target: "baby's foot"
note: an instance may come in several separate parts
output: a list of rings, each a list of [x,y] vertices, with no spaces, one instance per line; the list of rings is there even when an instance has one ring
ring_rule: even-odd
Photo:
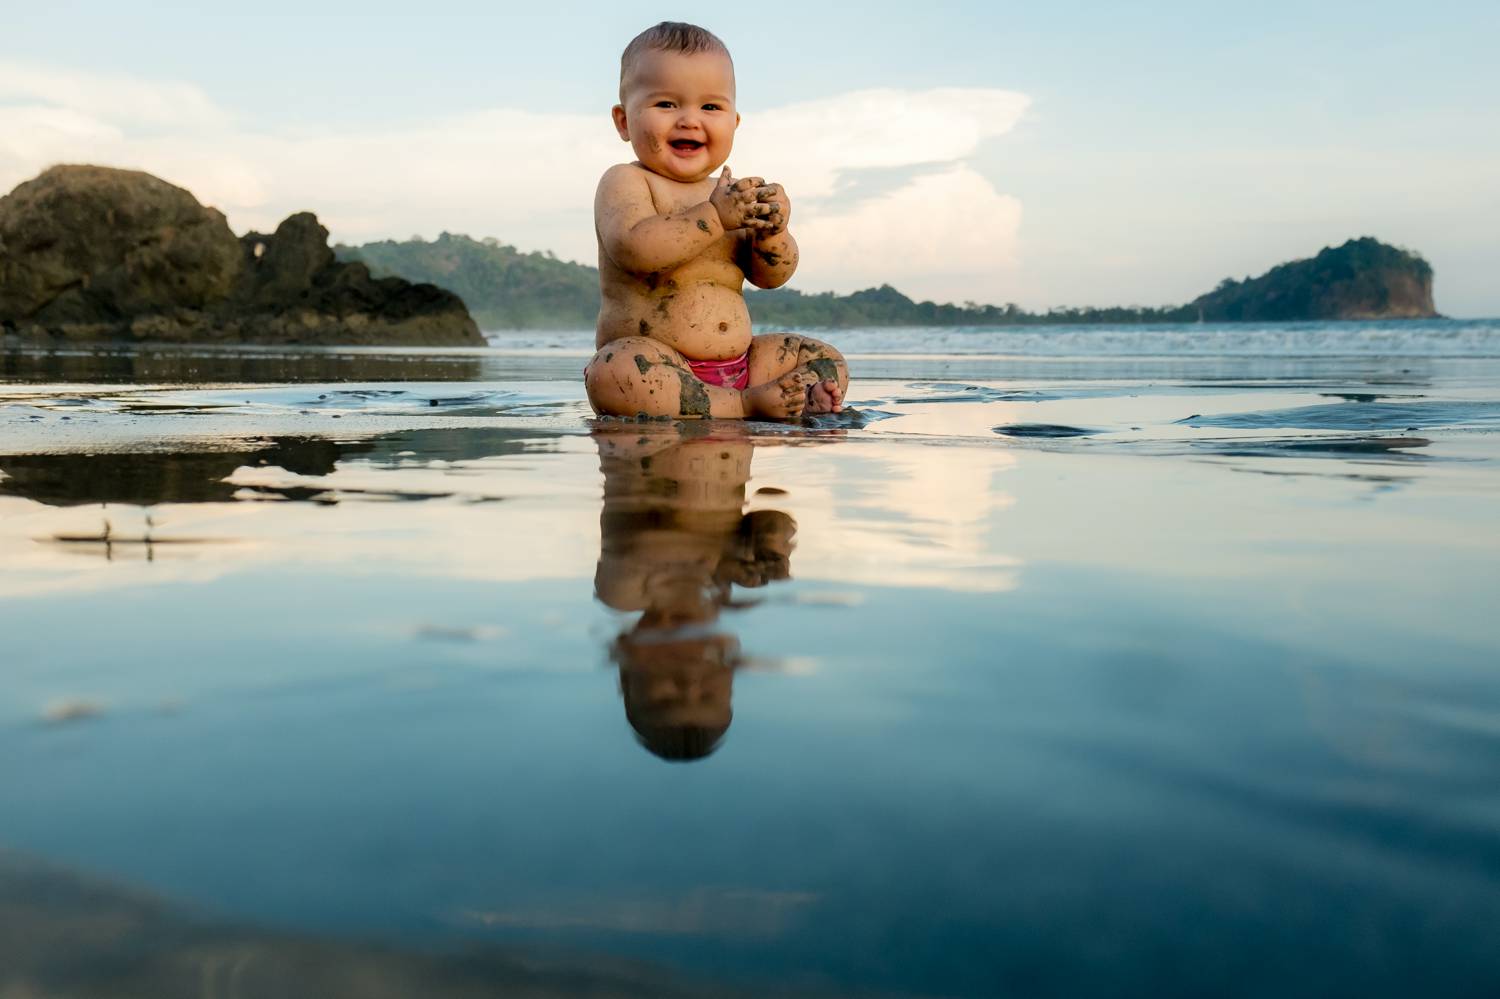
[[[793,371],[773,381],[746,389],[742,394],[747,416],[757,416],[775,419],[794,419],[801,416],[808,402],[809,394],[806,375],[800,371]]]
[[[825,379],[806,385],[806,403],[804,412],[810,414],[838,413],[842,411],[842,392],[837,381],[833,379]]]

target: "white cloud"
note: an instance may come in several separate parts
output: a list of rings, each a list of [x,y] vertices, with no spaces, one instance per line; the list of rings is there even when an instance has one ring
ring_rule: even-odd
[[[732,165],[739,174],[757,173],[784,184],[794,199],[818,199],[834,195],[840,174],[855,170],[954,162],[974,155],[983,139],[1008,133],[1020,119],[1031,102],[1024,94],[994,89],[937,88],[923,91],[865,90],[775,108],[746,118],[738,135]]]
[[[0,62],[0,189],[6,190],[55,162],[87,162],[148,170],[224,211],[237,230],[270,228],[292,211],[314,210],[337,239],[350,242],[449,231],[496,236],[527,249],[552,249],[564,258],[593,261],[592,192],[603,167],[628,155],[604,115],[541,114],[504,107],[361,131],[328,131],[309,136],[232,129],[232,116],[191,85],[85,74]],[[794,229],[804,249],[799,288],[844,290],[888,281],[916,294],[964,297],[972,277],[1012,265],[1021,208],[966,163],[984,139],[1008,133],[1027,111],[1028,97],[1005,90],[940,88],[920,91],[864,90],[747,114],[730,165],[740,175],[758,174],[783,183],[794,201]],[[840,190],[854,171],[880,169],[927,168],[874,198]]]
[[[883,280],[912,296],[950,300],[974,297],[972,289],[999,271],[1015,265],[1022,208],[1017,198],[1000,194],[984,178],[968,166],[958,164],[942,172],[919,176],[893,192],[857,203],[850,208],[817,214],[795,227],[803,258],[798,279],[801,285],[847,292]]]
[[[65,70],[10,61],[0,61],[0,105],[25,102],[63,108],[126,125],[204,128],[220,128],[230,125],[230,115],[218,107],[197,87],[183,83],[150,81],[131,76]]]

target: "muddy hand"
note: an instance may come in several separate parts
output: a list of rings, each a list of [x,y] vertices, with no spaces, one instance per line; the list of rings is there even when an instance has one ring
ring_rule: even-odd
[[[760,216],[760,207],[754,192],[764,183],[760,178],[745,178],[734,181],[727,165],[725,166],[709,199],[718,214],[721,224],[727,232],[750,226],[753,220],[758,220]]]
[[[795,419],[801,416],[807,404],[807,379],[802,372],[792,371],[774,381],[752,387],[743,393],[747,408],[747,415],[776,419]]]
[[[789,222],[790,214],[790,203],[781,185],[773,183],[761,183],[754,190],[757,203],[754,216],[750,226],[757,236],[773,235],[784,230]]]

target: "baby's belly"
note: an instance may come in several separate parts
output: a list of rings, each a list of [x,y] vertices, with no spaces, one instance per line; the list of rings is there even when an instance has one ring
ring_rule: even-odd
[[[620,310],[622,322],[608,322],[608,340],[624,336],[648,336],[670,346],[693,360],[718,360],[739,357],[748,349],[752,339],[750,318],[742,294],[718,284],[699,283],[664,289],[648,297],[636,299]]]

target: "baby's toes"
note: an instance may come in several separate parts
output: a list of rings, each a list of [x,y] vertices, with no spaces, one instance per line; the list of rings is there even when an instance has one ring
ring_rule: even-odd
[[[830,380],[823,380],[807,386],[807,411],[817,414],[839,412],[841,408],[841,395],[838,389],[837,383]]]

